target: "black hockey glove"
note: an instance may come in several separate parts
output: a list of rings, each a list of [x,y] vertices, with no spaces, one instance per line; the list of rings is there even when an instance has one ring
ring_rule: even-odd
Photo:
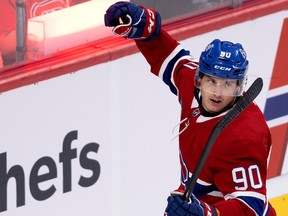
[[[112,5],[108,8],[104,17],[105,25],[109,27],[114,27],[112,31],[115,35],[124,37],[130,39],[136,39],[144,41],[150,41],[154,39],[160,32],[161,26],[161,18],[159,13],[153,9],[148,9],[142,6],[139,6],[129,2],[120,1]]]

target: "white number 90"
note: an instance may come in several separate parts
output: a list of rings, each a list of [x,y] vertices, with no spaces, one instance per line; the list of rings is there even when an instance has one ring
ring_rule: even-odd
[[[236,184],[239,184],[234,188],[237,190],[246,190],[248,187],[248,179],[249,179],[251,187],[254,189],[258,189],[262,187],[262,182],[259,169],[257,165],[250,165],[248,169],[248,177],[246,170],[242,167],[235,168],[232,170],[232,174],[233,180]],[[255,175],[252,174],[254,173]]]

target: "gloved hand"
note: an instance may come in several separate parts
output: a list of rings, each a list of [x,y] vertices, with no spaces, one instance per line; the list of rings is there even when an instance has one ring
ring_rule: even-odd
[[[159,13],[152,9],[148,9],[134,4],[129,2],[120,1],[112,5],[108,8],[104,17],[105,26],[114,27],[112,31],[115,35],[120,36],[131,39],[138,39],[144,41],[150,41],[154,39],[160,32],[161,26],[161,18]]]
[[[183,200],[181,196],[177,195],[172,195],[167,198],[168,204],[165,211],[165,216],[216,216],[219,214],[218,213],[214,207],[206,203],[199,201],[192,193],[191,200],[188,202],[184,200]]]

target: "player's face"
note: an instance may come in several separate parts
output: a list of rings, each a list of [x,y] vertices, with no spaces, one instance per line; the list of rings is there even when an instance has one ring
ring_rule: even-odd
[[[236,98],[234,93],[237,89],[237,82],[236,80],[224,79],[204,75],[202,79],[201,80],[201,87],[202,105],[205,109],[207,111],[211,113],[219,113],[222,111],[226,110],[227,107],[232,105],[234,102]]]

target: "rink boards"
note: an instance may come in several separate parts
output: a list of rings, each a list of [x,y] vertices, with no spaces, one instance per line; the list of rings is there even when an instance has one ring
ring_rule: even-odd
[[[175,136],[171,132],[173,127],[179,123],[180,108],[176,98],[160,80],[149,73],[149,67],[141,55],[135,51],[135,46],[130,43],[126,46],[110,48],[106,55],[122,48],[123,53],[131,48],[131,53],[121,58],[109,58],[104,61],[95,58],[95,64],[76,70],[67,64],[64,74],[45,80],[41,79],[57,70],[56,66],[35,71],[30,71],[20,76],[1,79],[2,88],[0,98],[1,142],[0,161],[0,213],[4,215],[87,215],[123,216],[142,215],[162,215],[168,193],[179,185],[179,169],[177,141],[169,142]],[[182,45],[197,58],[206,45],[215,38],[240,42],[246,50],[250,61],[248,87],[257,76],[264,78],[264,87],[256,102],[264,113],[273,136],[273,148],[270,158],[268,188],[268,196],[277,209],[278,215],[284,215],[287,211],[287,194],[288,156],[287,152],[288,96],[287,56],[288,14],[287,10],[279,10],[250,20],[238,21],[225,26],[211,27],[185,39],[180,36],[182,29],[177,32],[171,31],[175,37],[179,37]],[[224,22],[226,18],[217,17]]]

